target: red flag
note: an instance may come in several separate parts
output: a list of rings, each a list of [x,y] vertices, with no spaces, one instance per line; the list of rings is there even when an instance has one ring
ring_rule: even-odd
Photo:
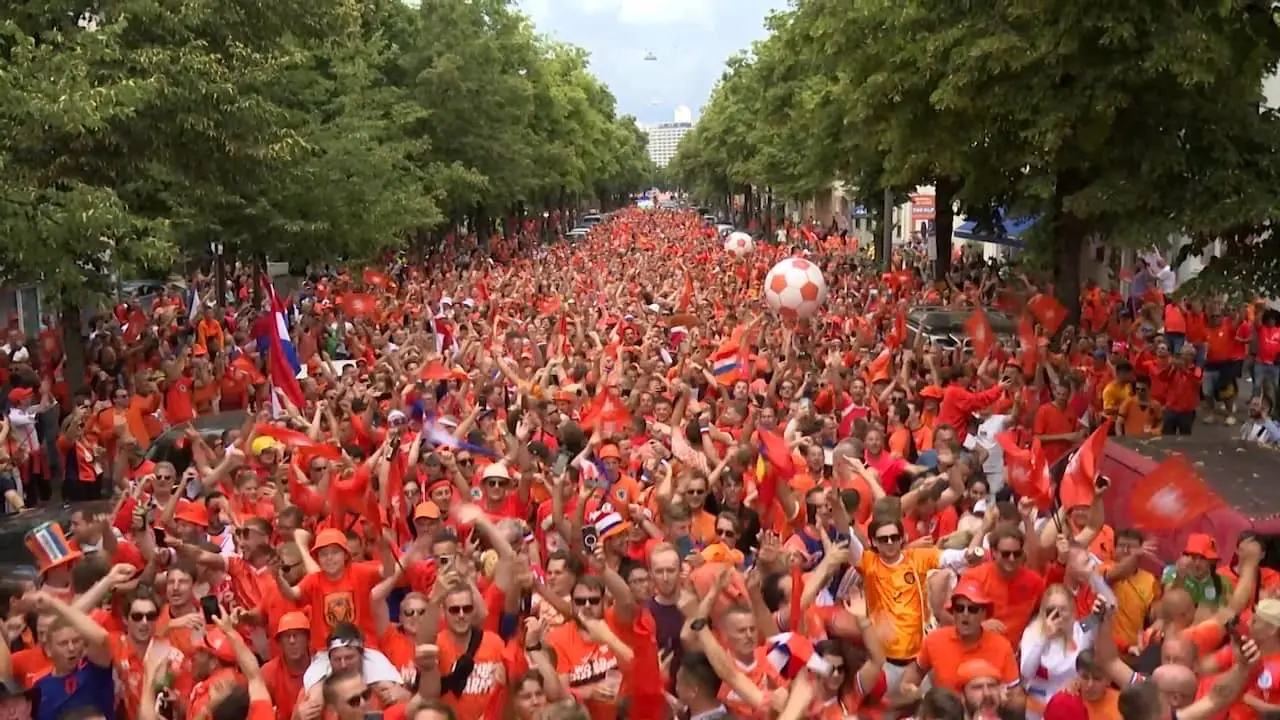
[[[1034,326],[1027,316],[1023,315],[1019,320],[1018,331],[1018,336],[1021,346],[1021,367],[1025,376],[1030,376],[1034,374],[1038,362],[1039,348],[1039,339],[1035,331]]]
[[[797,473],[791,451],[782,436],[772,431],[759,430],[760,445],[760,455],[765,464],[762,474],[759,478],[759,486],[757,494],[758,507],[766,512],[775,500],[778,483],[787,482]]]
[[[980,360],[988,357],[995,344],[995,337],[987,315],[981,308],[976,308],[964,323],[964,329],[971,340],[976,358]]]
[[[372,287],[382,288],[389,284],[390,278],[385,274],[379,271],[367,267],[363,272],[362,277],[364,285]]]
[[[684,277],[684,283],[677,307],[677,312],[682,313],[687,312],[692,304],[694,295],[694,286],[692,276],[690,272],[686,271]]]
[[[591,432],[599,428],[602,435],[608,437],[623,431],[632,418],[626,406],[618,397],[612,388],[603,388],[585,409],[581,418],[580,425],[584,430]]]
[[[890,331],[886,337],[886,345],[891,348],[898,348],[906,341],[907,334],[905,314],[905,310],[900,307],[896,309],[892,322],[892,326]]]
[[[452,370],[439,361],[433,361],[424,365],[420,373],[421,379],[431,381],[443,381],[451,379],[453,376]]]
[[[1225,501],[1210,489],[1187,460],[1182,455],[1173,455],[1167,458],[1133,486],[1129,493],[1131,518],[1134,525],[1147,530],[1173,530],[1187,525],[1197,518],[1225,506]]]
[[[1038,439],[1034,441],[1031,450],[1019,447],[1015,432],[1010,431],[997,434],[996,439],[1003,450],[1007,481],[1011,489],[1020,497],[1032,498],[1043,511],[1052,507],[1052,491],[1042,450]]]
[[[357,293],[346,293],[340,299],[339,304],[344,314],[350,317],[370,317],[376,315],[376,302],[372,295]]]
[[[1054,335],[1068,317],[1068,310],[1054,297],[1040,292],[1028,302],[1027,308],[1050,336]]]
[[[1091,434],[1069,458],[1059,488],[1059,497],[1061,506],[1068,509],[1075,507],[1092,505],[1096,493],[1096,483],[1111,423],[1109,418]]]

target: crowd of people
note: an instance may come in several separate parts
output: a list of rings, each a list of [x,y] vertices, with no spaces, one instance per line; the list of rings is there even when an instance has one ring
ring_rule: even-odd
[[[1,354],[9,411],[0,429],[0,491],[17,516],[59,492],[76,503],[68,525],[38,524],[26,539],[37,566],[4,579],[2,600],[8,643],[0,646],[0,718],[50,720],[419,720],[991,718],[1240,720],[1280,713],[1280,576],[1265,567],[1261,542],[1244,535],[1231,548],[1199,533],[1178,548],[1158,548],[1141,527],[1119,526],[1105,512],[1108,483],[1077,459],[1092,436],[1182,433],[1216,416],[1231,423],[1245,360],[1273,388],[1280,333],[1259,309],[1181,303],[1152,286],[1138,304],[1091,284],[1081,296],[1081,323],[1064,329],[1053,294],[1026,277],[1008,279],[977,265],[936,284],[908,263],[873,272],[846,238],[805,236],[791,247],[759,242],[748,256],[732,256],[692,212],[619,211],[578,244],[456,240],[474,261],[460,269],[455,248],[421,260],[315,276],[289,297],[237,293],[229,310],[193,307],[186,292],[160,298],[149,308],[126,304],[95,325],[86,349],[88,391],[70,393],[56,328],[29,344],[16,332]],[[828,294],[819,316],[784,324],[762,302],[763,277],[776,260],[799,253],[824,270]],[[1023,309],[1018,338],[984,337],[948,348],[906,328],[905,312],[923,304],[972,312],[976,329],[996,307]],[[1257,382],[1245,431],[1272,433],[1266,382]],[[57,409],[56,441],[37,419]],[[147,453],[163,437],[166,454]]]

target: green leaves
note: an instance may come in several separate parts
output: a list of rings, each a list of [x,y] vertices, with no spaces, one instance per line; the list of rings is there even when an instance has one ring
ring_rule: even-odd
[[[1278,207],[1280,117],[1260,109],[1262,80],[1280,64],[1280,30],[1266,2],[1202,3],[1188,0],[1093,4],[1057,0],[939,3],[916,0],[803,0],[769,21],[771,35],[743,58],[732,59],[698,126],[682,146],[672,167],[685,185],[707,196],[747,186],[768,186],[799,197],[838,179],[859,186],[855,194],[873,197],[884,187],[907,192],[919,185],[955,188],[954,197],[939,198],[939,222],[952,205],[979,213],[997,208],[1046,218],[1028,238],[1051,263],[1060,301],[1075,306],[1082,255],[1091,241],[1128,246],[1165,246],[1172,236],[1187,234],[1203,247],[1220,237],[1229,250],[1213,271],[1223,278],[1247,260],[1252,281],[1280,290],[1280,281],[1261,280],[1280,265],[1280,241],[1266,240]]]
[[[527,19],[505,0],[435,0],[414,8],[396,0],[227,0],[100,0],[90,29],[77,22],[84,3],[19,1],[0,19],[0,232],[0,270],[6,278],[41,282],[68,302],[84,302],[109,289],[111,274],[166,273],[174,262],[206,256],[214,239],[240,260],[359,261],[415,239],[482,208],[498,216],[562,205],[580,196],[584,205],[625,196],[653,175],[644,139],[631,118],[617,117],[613,96],[588,72],[585,52],[535,35]]]

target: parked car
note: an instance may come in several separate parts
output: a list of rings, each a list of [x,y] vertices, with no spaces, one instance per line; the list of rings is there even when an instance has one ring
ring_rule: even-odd
[[[579,226],[585,227],[589,229],[604,222],[604,216],[597,214],[589,214],[583,216],[579,221]]]
[[[178,442],[185,434],[183,427],[172,427],[156,438],[148,449],[146,457],[153,462],[166,461],[173,463],[180,476],[192,463],[192,450],[187,444]],[[241,428],[247,419],[245,411],[229,411],[210,415],[197,417],[191,424],[207,442],[222,435],[225,431]]]
[[[737,229],[732,224],[724,223],[717,223],[715,227],[718,235],[720,238],[724,238]]]
[[[972,311],[937,306],[917,308],[909,312],[906,319],[908,342],[913,345],[921,334],[936,346],[943,349],[953,349],[957,347],[969,348],[972,344],[964,325]],[[1007,345],[1014,343],[1017,335],[1017,323],[1013,317],[1002,311],[991,309],[985,309],[989,322],[996,337]]]
[[[576,242],[586,237],[591,228],[579,226],[572,229],[565,236],[566,240],[570,242]]]

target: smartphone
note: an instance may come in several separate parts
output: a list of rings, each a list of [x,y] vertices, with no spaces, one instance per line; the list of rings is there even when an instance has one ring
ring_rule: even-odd
[[[566,453],[558,453],[551,469],[553,475],[558,476],[564,474],[567,469],[570,458]]]
[[[163,528],[159,527],[152,527],[153,533],[154,541],[157,548],[164,547],[166,543],[166,534]]]
[[[214,595],[200,597],[200,605],[204,615],[207,624],[211,624],[215,618],[221,617],[221,610],[218,600]]]

